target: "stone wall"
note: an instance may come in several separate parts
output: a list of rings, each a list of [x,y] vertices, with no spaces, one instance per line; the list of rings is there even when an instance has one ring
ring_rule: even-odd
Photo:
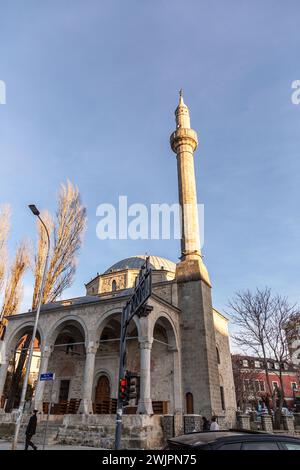
[[[68,399],[74,398],[77,399],[82,398],[82,389],[84,373],[85,359],[85,355],[66,354],[64,350],[56,349],[51,356],[49,362],[48,370],[55,373],[55,381],[53,387],[53,394],[52,398],[54,402],[58,402],[60,385],[61,380],[70,380],[69,396]],[[44,399],[45,403],[50,400],[51,383],[47,382],[45,386]]]
[[[216,347],[218,348],[220,360],[220,364],[218,364],[220,386],[223,386],[224,393],[225,409],[224,411],[227,425],[230,429],[235,426],[236,409],[236,400],[234,383],[230,351],[229,338],[225,331],[222,328],[219,321],[214,321],[215,327],[216,343]],[[215,320],[215,313],[214,318]]]
[[[178,286],[178,294],[179,306],[182,312],[181,317],[182,324],[181,328],[182,370],[183,396],[190,392],[193,395],[194,413],[201,414],[209,417],[213,414],[218,414],[222,413],[221,404],[219,374],[217,360],[215,333],[212,311],[211,298],[211,289],[202,281],[191,281],[187,282],[181,282]],[[188,267],[182,266],[184,273]]]
[[[65,444],[84,445],[108,449],[114,448],[115,426],[115,415],[92,415],[88,416],[82,415],[68,415],[64,417],[63,424],[59,430],[58,441],[61,444]],[[161,416],[129,415],[123,415],[123,423],[121,447],[124,449],[155,449],[161,448],[164,442],[163,431],[161,425]]]
[[[57,429],[57,437],[55,441],[56,444],[80,445],[110,449],[114,448],[115,428],[115,415],[65,415],[64,417],[60,416],[50,420],[52,428]],[[161,422],[161,416],[129,415],[124,415],[121,445],[123,449],[159,449],[165,444]],[[6,414],[5,419],[1,414],[0,419],[0,438],[11,440],[15,429],[15,417],[11,414]],[[43,433],[45,422],[39,420],[37,428],[37,434],[36,438]],[[22,422],[22,430],[28,421],[29,416],[25,415]]]
[[[184,415],[183,419],[184,427],[184,434],[188,434],[194,432],[200,432],[202,429],[202,417],[199,415]]]

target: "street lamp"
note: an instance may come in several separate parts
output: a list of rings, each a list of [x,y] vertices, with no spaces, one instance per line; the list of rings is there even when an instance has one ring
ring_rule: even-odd
[[[24,380],[22,388],[22,392],[16,422],[15,433],[14,438],[12,444],[12,450],[15,450],[17,447],[18,438],[23,415],[24,410],[26,393],[27,389],[30,371],[33,354],[34,343],[37,331],[37,328],[41,305],[42,301],[47,269],[49,256],[50,246],[50,238],[48,230],[45,224],[41,218],[39,211],[35,205],[32,204],[28,206],[33,214],[38,218],[44,228],[46,232],[47,238],[47,253],[45,261],[43,273],[42,280],[39,293],[34,327],[29,348],[29,353]]]

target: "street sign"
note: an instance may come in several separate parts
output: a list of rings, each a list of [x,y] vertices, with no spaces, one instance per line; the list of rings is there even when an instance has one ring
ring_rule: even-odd
[[[51,373],[46,373],[40,374],[40,381],[53,381],[55,378],[55,373],[49,372]]]

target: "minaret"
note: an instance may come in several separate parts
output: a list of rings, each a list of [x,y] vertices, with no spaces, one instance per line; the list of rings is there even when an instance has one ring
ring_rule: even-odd
[[[177,155],[179,198],[181,209],[182,235],[181,242],[181,256],[176,268],[176,275],[178,298],[178,305],[181,311],[181,357],[182,385],[184,394],[183,407],[186,413],[194,413],[210,416],[221,412],[221,404],[220,385],[212,304],[210,279],[206,268],[203,262],[200,247],[196,184],[194,166],[194,153],[198,144],[197,134],[190,126],[190,120],[189,111],[183,100],[182,91],[180,91],[179,104],[175,111],[176,121],[176,129],[170,137],[171,148]]]
[[[194,278],[200,278],[210,286],[210,279],[206,268],[202,260],[200,245],[198,216],[197,195],[194,166],[194,151],[196,150],[198,143],[197,133],[190,127],[190,119],[189,110],[184,102],[182,90],[180,90],[179,103],[175,111],[176,123],[176,130],[171,134],[170,141],[172,150],[176,153],[177,157],[178,180],[179,194],[179,201],[181,208],[181,228],[182,232],[181,241],[181,258],[182,263],[178,266],[177,273],[177,278],[187,275],[186,269],[189,265],[189,274]]]

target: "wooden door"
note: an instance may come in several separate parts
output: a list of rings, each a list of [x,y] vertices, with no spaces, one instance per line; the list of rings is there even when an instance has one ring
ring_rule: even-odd
[[[192,393],[188,392],[186,395],[186,410],[187,414],[193,414],[194,412],[193,397]]]
[[[103,375],[99,377],[96,388],[95,397],[95,403],[103,402],[105,400],[109,400],[110,398],[110,383],[108,377],[104,375]]]
[[[68,399],[70,384],[70,380],[61,380],[60,384],[59,397],[59,402],[63,401],[67,401]]]

